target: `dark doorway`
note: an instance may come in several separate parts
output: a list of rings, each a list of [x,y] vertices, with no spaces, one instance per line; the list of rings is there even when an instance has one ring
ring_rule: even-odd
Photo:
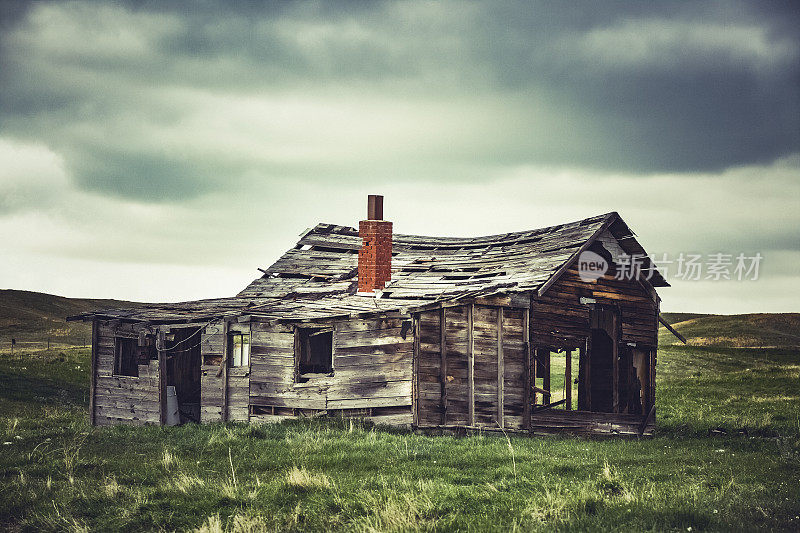
[[[167,358],[166,362],[167,376],[166,385],[175,387],[181,423],[186,422],[200,422],[201,370],[201,337],[200,328],[182,328],[172,330],[166,337]]]
[[[591,410],[597,412],[613,412],[613,392],[614,382],[613,378],[614,368],[614,341],[604,329],[592,329],[591,333],[590,372],[589,378],[590,386]]]
[[[641,401],[642,393],[642,384],[639,378],[634,362],[633,350],[627,346],[622,346],[619,351],[618,366],[619,377],[618,378],[618,384],[619,412],[633,414],[642,414],[643,409]]]

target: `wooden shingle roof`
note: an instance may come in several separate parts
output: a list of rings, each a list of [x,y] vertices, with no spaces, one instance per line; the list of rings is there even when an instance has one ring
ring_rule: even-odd
[[[122,319],[161,322],[246,314],[281,320],[312,320],[318,318],[411,309],[436,302],[514,292],[543,292],[581,251],[587,248],[602,231],[609,230],[627,253],[643,255],[644,251],[617,213],[609,213],[566,224],[526,231],[471,238],[434,237],[394,234],[393,239],[392,280],[383,291],[374,296],[356,294],[358,253],[361,241],[355,228],[330,224],[319,224],[303,234],[297,244],[268,268],[235,297],[173,304],[154,304],[143,308],[99,312],[94,314]],[[668,285],[654,268],[650,283],[655,287]]]

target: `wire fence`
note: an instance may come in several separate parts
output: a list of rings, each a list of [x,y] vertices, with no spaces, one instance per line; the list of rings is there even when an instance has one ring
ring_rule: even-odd
[[[34,352],[53,350],[60,350],[72,348],[91,348],[91,339],[87,337],[86,339],[62,338],[53,337],[36,340],[24,340],[18,339],[4,338],[0,339],[0,353],[7,354],[15,353]]]

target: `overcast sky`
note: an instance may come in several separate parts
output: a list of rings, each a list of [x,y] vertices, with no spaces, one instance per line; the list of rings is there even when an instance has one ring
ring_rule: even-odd
[[[34,290],[69,296],[172,301],[233,295],[295,243],[299,233],[321,221],[354,226],[365,214],[367,193],[385,194],[385,214],[399,233],[466,236],[530,229],[617,210],[652,254],[762,254],[758,281],[675,280],[673,264],[666,274],[673,287],[662,289],[662,310],[711,312],[800,311],[800,6],[795,2],[359,2],[252,2],[236,8],[227,2],[4,2],[0,3],[0,287]]]

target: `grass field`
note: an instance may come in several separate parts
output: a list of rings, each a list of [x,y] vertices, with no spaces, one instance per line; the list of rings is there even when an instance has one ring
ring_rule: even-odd
[[[328,529],[345,531],[462,530],[676,530],[799,530],[800,522],[800,350],[684,347],[665,347],[659,357],[657,437],[638,440],[484,436],[432,437],[380,429],[349,421],[301,421],[273,426],[230,425],[96,429],[87,425],[88,349],[25,353],[12,359],[6,354],[0,367],[0,528],[6,530],[172,530],[239,531]]]

